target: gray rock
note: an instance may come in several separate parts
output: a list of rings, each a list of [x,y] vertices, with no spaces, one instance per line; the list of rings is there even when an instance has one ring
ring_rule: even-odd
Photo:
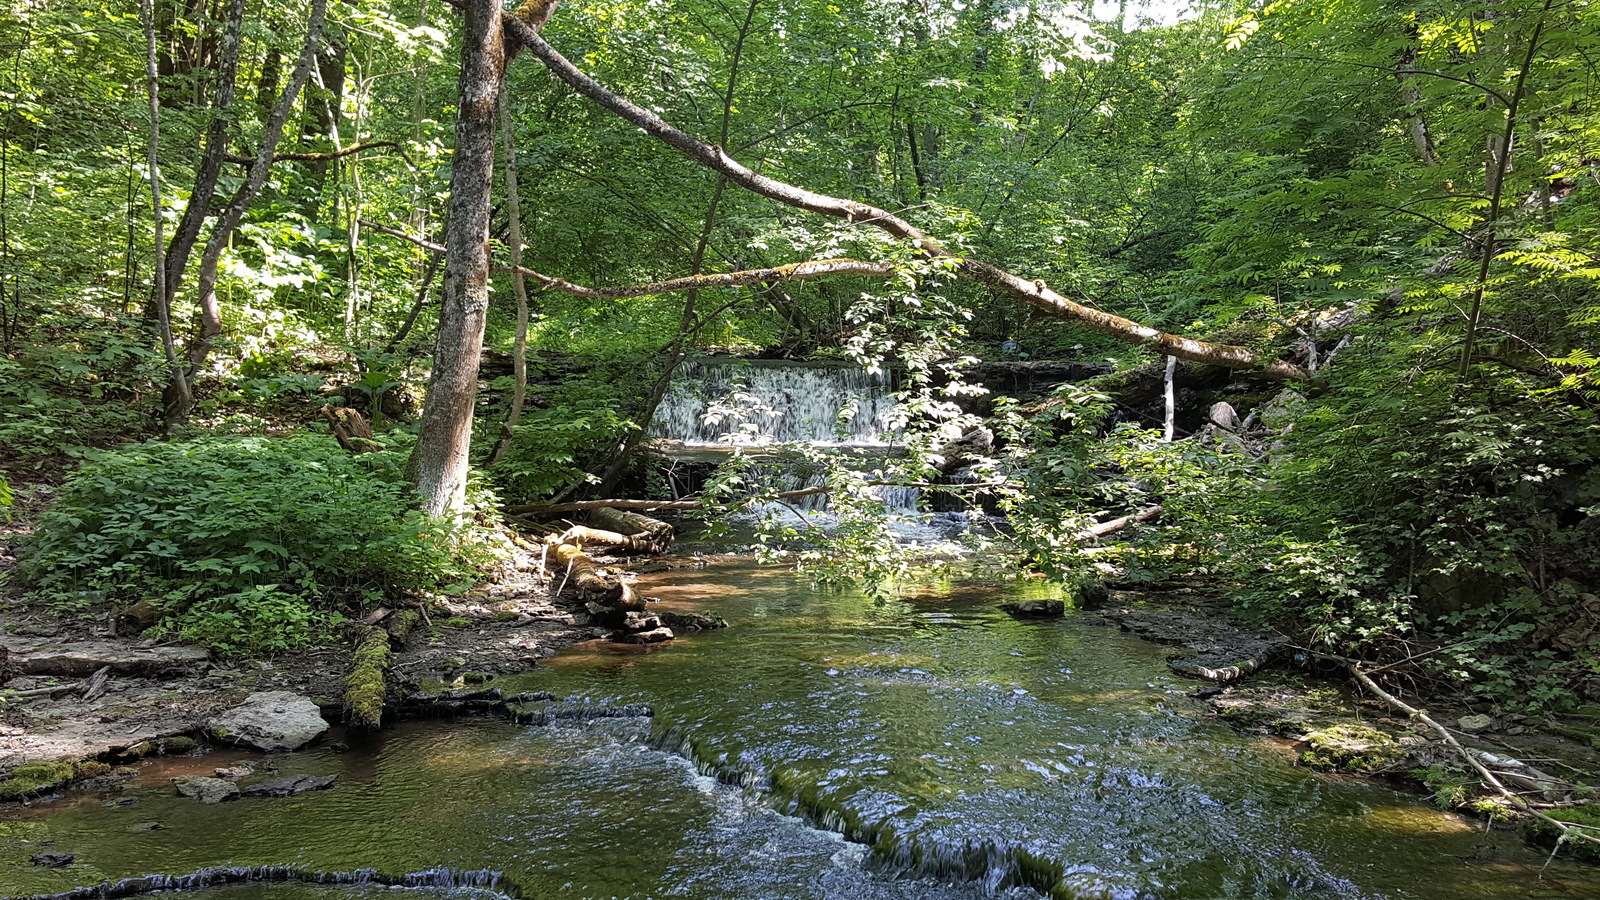
[[[625,616],[624,627],[627,631],[635,632],[651,631],[662,626],[661,620],[658,616],[635,612],[627,612]]]
[[[218,740],[251,746],[270,752],[292,751],[301,748],[327,731],[329,727],[315,703],[305,697],[286,691],[254,692],[240,705],[212,719],[207,727]]]
[[[1493,727],[1495,721],[1491,716],[1484,714],[1476,714],[1461,717],[1457,722],[1457,728],[1464,733],[1475,734],[1485,731]]]
[[[175,778],[174,783],[180,795],[196,799],[208,804],[214,804],[237,798],[240,793],[238,786],[229,781],[209,777],[191,776]]]
[[[71,864],[74,860],[74,855],[69,853],[39,853],[31,856],[30,860],[35,867],[60,868]]]
[[[245,787],[242,792],[244,796],[257,797],[284,797],[309,791],[323,790],[333,786],[336,776],[323,776],[304,774],[296,776],[285,776],[271,779]]]
[[[1037,599],[1031,600],[1016,601],[1003,604],[1002,609],[1013,616],[1020,618],[1050,618],[1061,617],[1064,613],[1065,605],[1063,601],[1058,599]]]
[[[205,649],[193,647],[167,647],[133,648],[123,644],[101,641],[33,642],[7,639],[11,669],[22,675],[45,675],[84,678],[103,668],[109,668],[113,674],[137,677],[166,677],[196,673],[209,662],[209,653]]]

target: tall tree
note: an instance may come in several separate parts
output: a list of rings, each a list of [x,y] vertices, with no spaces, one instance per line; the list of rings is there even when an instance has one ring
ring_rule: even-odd
[[[455,152],[452,162],[449,202],[445,232],[446,257],[442,304],[432,368],[418,441],[410,465],[424,511],[437,516],[459,510],[464,503],[478,374],[489,298],[489,232],[495,149],[496,101],[503,87],[505,56],[501,8],[499,0],[465,0]]]

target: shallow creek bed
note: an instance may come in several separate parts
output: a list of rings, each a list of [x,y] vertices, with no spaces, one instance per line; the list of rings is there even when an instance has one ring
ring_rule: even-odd
[[[294,868],[306,874],[384,872],[424,893],[452,893],[497,873],[490,888],[504,895],[529,897],[850,898],[1106,897],[1197,898],[1480,898],[1600,896],[1600,870],[1560,858],[1551,863],[1514,832],[1483,828],[1386,785],[1298,767],[1290,742],[1239,733],[1192,696],[1201,683],[1171,672],[1164,649],[1070,608],[1062,618],[1017,620],[999,604],[1055,595],[1039,582],[939,582],[882,603],[852,592],[814,592],[800,576],[742,564],[647,575],[639,584],[657,612],[703,610],[729,619],[730,629],[686,635],[666,645],[579,644],[518,675],[498,675],[473,694],[448,694],[422,718],[374,733],[333,732],[304,752],[270,755],[235,750],[142,760],[135,775],[28,806],[0,806],[0,895],[41,895],[156,872],[175,875],[217,866]],[[249,766],[239,785],[305,775],[334,779],[325,789],[207,803],[177,794],[172,779]],[[279,883],[200,888],[219,897],[364,897],[373,887]],[[424,692],[460,691],[461,685],[423,682]]]

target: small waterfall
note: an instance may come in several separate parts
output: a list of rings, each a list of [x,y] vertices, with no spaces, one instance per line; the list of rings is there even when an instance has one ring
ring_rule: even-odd
[[[689,360],[682,365],[677,380],[657,411],[649,431],[652,437],[680,441],[689,446],[738,444],[755,446],[800,441],[829,446],[884,446],[894,436],[887,419],[894,404],[888,375],[872,374],[852,366],[760,361],[722,362]]]
[[[869,373],[856,366],[755,360],[726,361],[704,360],[684,362],[677,380],[656,412],[649,431],[670,457],[707,461],[734,447],[761,447],[795,442],[868,454],[889,449],[897,433],[889,421],[895,404],[891,378],[885,373]],[[757,475],[766,486],[783,492],[823,487],[825,473],[805,462],[775,465],[768,461]],[[883,487],[878,493],[892,511],[915,512],[919,493],[915,488]],[[831,506],[826,493],[787,500],[786,508],[812,514],[825,512]]]

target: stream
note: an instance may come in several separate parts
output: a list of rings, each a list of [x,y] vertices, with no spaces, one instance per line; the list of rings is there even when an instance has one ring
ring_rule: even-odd
[[[733,627],[650,648],[581,645],[525,675],[495,681],[500,688],[652,706],[656,716],[525,727],[497,718],[407,722],[370,737],[348,733],[349,753],[321,749],[271,758],[231,751],[149,761],[125,792],[73,791],[56,801],[0,809],[0,896],[42,893],[157,872],[179,874],[217,865],[303,866],[310,870],[412,872],[438,867],[504,872],[505,892],[523,897],[894,900],[1053,896],[1067,898],[1600,898],[1600,869],[1556,860],[1539,876],[1547,853],[1524,846],[1516,832],[1491,832],[1382,785],[1297,769],[1289,745],[1235,734],[1184,695],[1197,685],[1168,672],[1160,648],[1069,610],[1065,620],[1020,623],[997,609],[1003,600],[1055,595],[1046,583],[953,581],[925,584],[894,601],[878,602],[853,591],[816,590],[794,573],[742,563],[649,576],[639,586],[664,609],[703,610],[727,617]],[[235,758],[274,764],[284,773],[337,774],[331,791],[208,806],[175,796],[167,779],[230,764]],[[344,898],[389,895],[391,887],[247,884],[204,889],[209,898]],[[29,865],[45,843],[76,858],[60,870]],[[416,893],[494,896],[471,888],[434,887]]]

